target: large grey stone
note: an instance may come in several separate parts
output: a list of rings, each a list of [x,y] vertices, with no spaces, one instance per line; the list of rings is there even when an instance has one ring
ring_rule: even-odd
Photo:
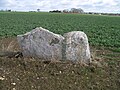
[[[63,44],[64,48],[64,53],[63,51],[64,55],[63,53],[65,59],[68,60],[70,60],[75,62],[78,61],[76,62],[89,63],[90,61],[90,52],[88,40],[87,36],[84,32],[80,31],[74,31],[64,34],[65,39],[64,42],[64,46]]]
[[[29,32],[23,35],[18,35],[17,38],[22,51],[23,56],[26,57],[30,57],[39,58],[45,60],[69,60],[74,62],[78,62],[89,63],[90,61],[90,53],[88,39],[85,33],[80,31],[75,31],[64,34],[64,37],[60,35],[56,34],[53,33],[41,27],[33,29],[31,32]]]
[[[22,50],[23,56],[25,57],[29,57],[40,58],[46,60],[61,60],[62,58],[62,43],[64,39],[64,37],[60,35],[56,34],[53,33],[47,30],[42,28],[43,27],[38,27],[40,28],[36,28],[32,30],[33,31],[27,33],[23,35],[18,35],[17,38],[20,46]]]

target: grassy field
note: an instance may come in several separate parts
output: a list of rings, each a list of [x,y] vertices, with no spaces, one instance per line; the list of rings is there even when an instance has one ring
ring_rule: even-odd
[[[0,15],[0,36],[15,36],[19,34],[22,34],[28,31],[30,31],[34,28],[36,27],[40,27],[40,26],[49,30],[53,32],[58,34],[62,34],[62,35],[67,32],[72,31],[83,31],[88,35],[90,44],[92,45],[99,46],[97,45],[104,46],[115,47],[119,48],[120,44],[120,17],[102,16],[89,15],[71,14],[63,14],[45,13],[28,13],[22,12],[24,13],[12,12],[14,13],[7,12],[5,13],[1,12]]]
[[[120,86],[120,17],[105,16],[91,15],[69,14],[46,13],[24,12],[0,12],[0,51],[19,51],[19,48],[20,49],[16,40],[16,36],[32,30],[34,28],[38,27],[42,27],[47,29],[55,33],[63,35],[65,33],[71,31],[84,31],[87,35],[89,39],[90,47],[94,63],[93,63],[88,66],[77,64],[68,61],[58,62],[43,62],[39,60],[31,58],[14,58],[0,57],[0,90],[119,90]]]

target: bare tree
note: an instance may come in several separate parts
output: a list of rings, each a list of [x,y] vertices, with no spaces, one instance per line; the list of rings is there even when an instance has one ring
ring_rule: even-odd
[[[64,9],[63,12],[65,13],[69,13],[69,10],[68,9]]]
[[[73,13],[84,13],[84,12],[81,8],[77,9],[75,8],[71,8],[70,12]]]
[[[37,12],[40,12],[40,9],[37,9]]]

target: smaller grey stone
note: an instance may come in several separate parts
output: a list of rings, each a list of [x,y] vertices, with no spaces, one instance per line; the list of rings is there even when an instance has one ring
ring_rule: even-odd
[[[86,63],[90,63],[90,59],[91,61],[90,56],[90,52],[88,40],[87,36],[84,32],[78,31],[74,31],[64,34],[65,39],[64,43],[65,45],[65,49],[67,49],[63,51],[65,51],[64,57],[68,60],[70,60],[76,62]]]

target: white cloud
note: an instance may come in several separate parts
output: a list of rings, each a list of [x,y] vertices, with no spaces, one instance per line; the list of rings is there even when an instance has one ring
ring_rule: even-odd
[[[119,12],[120,14],[120,9],[119,11],[120,5],[120,0],[0,0],[0,9],[5,9],[20,10],[24,11],[35,10],[38,8],[39,8],[44,11],[47,11],[55,9],[60,9],[60,10],[64,9],[77,8],[81,8],[85,11],[103,12]]]

